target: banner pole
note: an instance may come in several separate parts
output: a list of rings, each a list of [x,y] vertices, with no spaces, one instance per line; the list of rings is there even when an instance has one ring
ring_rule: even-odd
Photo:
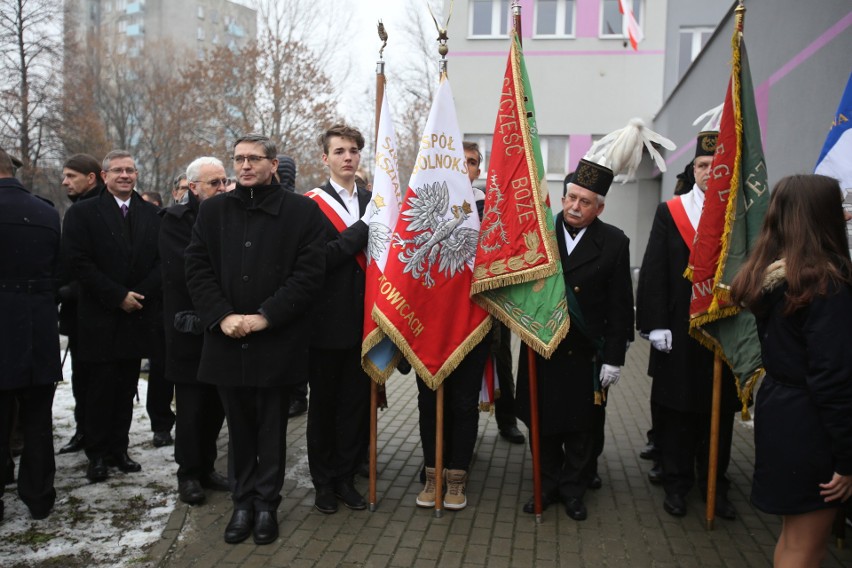
[[[714,358],[712,402],[709,449],[708,466],[706,513],[706,530],[713,530],[714,526],[717,482],[719,439],[720,413],[721,398],[722,360],[717,353]]]
[[[444,467],[443,460],[443,446],[444,442],[443,438],[444,432],[443,426],[444,420],[444,388],[442,383],[438,388],[436,392],[436,421],[435,444],[435,517],[441,519],[443,511],[443,471]]]

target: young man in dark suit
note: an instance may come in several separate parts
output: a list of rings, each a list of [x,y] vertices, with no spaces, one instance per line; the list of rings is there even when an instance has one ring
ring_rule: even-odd
[[[370,379],[361,367],[361,344],[363,331],[365,278],[364,250],[367,244],[369,228],[362,218],[370,199],[370,193],[356,186],[355,177],[365,140],[358,130],[343,125],[335,125],[320,136],[323,162],[329,167],[329,181],[322,187],[309,192],[308,196],[315,200],[325,214],[322,225],[326,240],[326,270],[325,283],[315,315],[311,348],[309,377],[311,402],[308,412],[307,440],[310,470],[316,491],[315,508],[328,515],[337,512],[339,497],[349,509],[361,510],[366,508],[366,502],[354,486],[354,475],[365,453],[368,440]]]
[[[86,454],[89,460],[86,476],[94,483],[108,478],[108,465],[114,465],[125,473],[141,471],[141,466],[127,454],[133,402],[142,358],[159,355],[161,328],[161,275],[157,241],[160,223],[156,207],[146,202],[134,191],[138,175],[133,157],[127,151],[115,150],[104,157],[102,174],[106,187],[97,197],[76,203],[66,212],[63,236],[72,274],[80,283],[78,306],[79,355],[91,370],[90,381],[86,396],[86,411],[84,433]]]

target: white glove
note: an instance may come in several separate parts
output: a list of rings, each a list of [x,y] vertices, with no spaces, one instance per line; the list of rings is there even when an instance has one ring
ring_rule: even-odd
[[[600,374],[600,384],[603,389],[616,384],[620,377],[620,367],[606,364],[603,363]]]
[[[649,339],[653,348],[666,353],[670,352],[672,347],[672,334],[670,330],[666,329],[655,329],[650,332]]]
[[[375,206],[373,200],[371,199],[366,208],[364,213],[360,219],[362,221],[369,226],[371,218],[374,212]]]

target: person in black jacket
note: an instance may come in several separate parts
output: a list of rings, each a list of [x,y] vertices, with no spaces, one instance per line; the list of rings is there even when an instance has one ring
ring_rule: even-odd
[[[322,287],[325,264],[323,221],[319,208],[309,198],[286,191],[272,180],[277,164],[275,144],[262,135],[247,135],[235,141],[234,164],[239,179],[236,190],[206,199],[201,206],[185,256],[187,285],[205,335],[197,379],[217,386],[224,407],[229,430],[229,477],[232,481],[234,511],[223,535],[227,543],[239,543],[252,534],[256,544],[269,544],[278,538],[277,508],[280,503],[285,470],[287,414],[291,386],[307,374],[308,348],[311,326],[310,309]]]
[[[77,202],[66,213],[63,231],[72,276],[79,281],[78,310],[79,356],[90,370],[84,428],[85,448],[89,463],[86,475],[93,482],[106,480],[110,464],[127,473],[140,471],[142,466],[128,456],[128,448],[133,402],[139,377],[141,358],[158,355],[162,340],[161,273],[157,243],[160,221],[157,208],[146,202],[134,191],[138,173],[133,157],[125,150],[114,150],[104,157],[102,174],[106,187],[96,197]]]
[[[713,353],[689,335],[689,311],[693,284],[683,276],[688,263],[694,235],[701,214],[718,132],[708,131],[699,134],[693,164],[695,184],[690,191],[658,205],[640,272],[636,306],[636,328],[651,340],[648,373],[652,378],[651,403],[655,445],[659,449],[665,492],[663,510],[674,516],[683,516],[687,513],[686,496],[697,479],[702,492],[706,492],[708,465],[712,393]],[[730,483],[725,474],[730,461],[734,416],[740,406],[732,373],[726,364],[723,369],[715,515],[728,520],[736,519],[736,511],[727,497]]]
[[[852,496],[852,349],[852,271],[840,187],[835,178],[818,175],[795,175],[781,179],[773,189],[762,229],[750,254],[732,283],[732,299],[755,313],[766,375],[757,394],[755,414],[755,461],[751,501],[762,512],[782,516],[783,524],[774,552],[774,566],[818,566],[822,563],[830,530],[838,508]]]
[[[213,467],[217,456],[217,441],[224,419],[224,411],[216,386],[196,380],[203,342],[201,326],[187,288],[184,252],[190,241],[201,201],[225,191],[227,180],[222,162],[215,157],[202,157],[193,161],[187,168],[186,179],[190,179],[188,197],[184,202],[163,210],[159,241],[163,278],[163,309],[166,344],[165,379],[169,384],[174,384],[176,407],[176,422],[175,459],[178,465],[177,475],[179,496],[182,501],[191,504],[201,504],[205,499],[204,489],[227,491],[229,487],[227,478],[216,472]]]
[[[597,474],[596,459],[603,441],[604,413],[603,405],[609,389],[619,380],[628,344],[633,338],[633,300],[628,238],[621,230],[600,220],[614,172],[607,167],[582,159],[571,179],[565,183],[561,214],[557,214],[554,220],[571,320],[570,330],[549,360],[536,354],[538,389],[543,506],[562,500],[568,516],[579,522],[588,518],[583,496]],[[529,426],[530,414],[528,358],[527,349],[522,349],[518,370],[517,408],[519,417]],[[532,513],[535,505],[532,499],[523,507],[525,512]]]
[[[329,167],[330,179],[324,186],[307,194],[317,202],[324,214],[321,226],[327,242],[325,283],[317,305],[311,343],[309,379],[311,402],[308,412],[307,442],[310,471],[316,491],[315,509],[327,514],[337,512],[337,497],[350,509],[363,510],[367,503],[354,486],[354,475],[365,453],[368,440],[370,380],[361,365],[361,344],[363,331],[365,278],[364,250],[367,244],[368,226],[362,219],[370,199],[370,193],[355,186],[355,177],[365,140],[360,132],[344,125],[335,125],[320,136],[323,162]]]
[[[4,324],[0,333],[0,456],[5,460],[10,454],[11,417],[16,399],[20,407],[20,424],[24,437],[24,445],[20,460],[17,491],[34,519],[42,519],[48,516],[55,502],[54,476],[55,472],[52,430],[52,405],[56,382],[62,380],[55,302],[57,273],[60,245],[60,230],[59,215],[49,202],[30,194],[13,175],[13,160],[0,148],[0,309]],[[4,466],[0,471],[0,520],[4,513],[3,496],[7,480]]]
[[[85,421],[85,401],[88,379],[86,364],[79,358],[77,324],[77,296],[79,292],[79,283],[71,277],[66,250],[61,253],[60,288],[59,293],[61,301],[59,316],[59,332],[68,337],[68,351],[70,352],[72,373],[71,377],[72,391],[75,401],[74,416],[77,430],[68,443],[60,448],[59,454],[81,451],[84,446],[83,430]],[[64,164],[62,186],[66,188],[68,198],[75,203],[79,201],[96,197],[104,187],[101,175],[101,164],[93,157],[87,154],[77,154],[70,157]]]

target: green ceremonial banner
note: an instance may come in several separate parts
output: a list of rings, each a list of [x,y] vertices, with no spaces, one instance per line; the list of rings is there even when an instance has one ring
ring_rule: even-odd
[[[471,289],[473,299],[520,336],[522,340],[545,358],[549,358],[568,331],[569,318],[560,258],[554,230],[554,223],[545,184],[541,178],[544,168],[538,138],[532,94],[517,33],[513,30],[510,50],[497,115],[487,179],[486,195]]]
[[[737,382],[744,415],[754,387],[762,371],[761,352],[754,315],[730,304],[730,284],[748,255],[761,228],[769,200],[769,192],[759,124],[746,49],[740,33],[736,31],[734,42],[734,66],[725,104],[713,169],[691,262],[693,286],[690,334],[724,359],[731,368]],[[700,241],[709,236],[718,255],[716,259],[704,257]],[[714,214],[721,204],[720,215]],[[712,287],[707,285],[712,279]]]

